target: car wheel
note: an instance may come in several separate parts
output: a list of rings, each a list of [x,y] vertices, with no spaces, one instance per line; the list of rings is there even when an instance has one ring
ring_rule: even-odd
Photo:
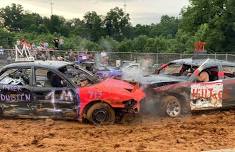
[[[113,109],[107,104],[103,103],[97,103],[93,105],[88,109],[87,114],[87,119],[94,124],[113,124],[115,121],[115,113]]]
[[[180,116],[182,113],[182,106],[179,100],[174,96],[169,96],[165,97],[162,101],[162,104],[161,109],[162,113],[163,113],[168,116],[174,118]]]

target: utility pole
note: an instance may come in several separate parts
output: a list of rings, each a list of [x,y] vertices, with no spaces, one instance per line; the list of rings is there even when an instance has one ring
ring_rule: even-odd
[[[126,9],[127,7],[126,0],[124,0],[124,6],[123,4],[124,8],[124,9],[125,14],[127,10]]]
[[[51,8],[51,17],[53,14],[53,3],[54,5],[53,0],[51,0],[51,4],[50,2]]]

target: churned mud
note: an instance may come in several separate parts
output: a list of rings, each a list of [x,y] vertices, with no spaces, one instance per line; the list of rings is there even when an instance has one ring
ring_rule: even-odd
[[[14,152],[17,151],[49,152],[66,151],[72,152],[89,151],[109,151],[124,151],[128,152],[137,151],[151,151],[155,152],[178,151],[198,151],[233,148],[235,147],[235,110],[230,111],[203,113],[176,119],[162,118],[155,118],[151,116],[143,116],[130,124],[120,124],[105,126],[97,126],[68,121],[54,121],[49,119],[45,120],[14,119],[0,119],[0,151]]]

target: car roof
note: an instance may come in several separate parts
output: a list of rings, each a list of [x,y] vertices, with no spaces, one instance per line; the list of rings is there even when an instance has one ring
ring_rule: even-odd
[[[22,62],[18,62],[12,63],[3,67],[4,68],[20,67],[31,66],[35,66],[47,68],[52,69],[58,69],[67,65],[69,65],[73,64],[73,63],[62,61],[47,61],[49,60],[45,61],[37,60],[38,61],[33,61],[25,62],[27,61]]]
[[[215,59],[197,59],[188,58],[186,59],[180,59],[172,61],[169,63],[183,64],[195,66],[199,66],[201,65],[207,60],[206,65],[207,67],[210,66],[222,65],[223,66],[233,66],[231,67],[235,66],[235,63],[227,61]]]

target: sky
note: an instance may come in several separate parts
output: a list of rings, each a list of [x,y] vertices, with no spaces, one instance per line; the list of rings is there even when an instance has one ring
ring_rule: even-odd
[[[145,24],[158,23],[162,15],[176,16],[176,17],[180,15],[181,9],[189,5],[189,0],[53,0],[53,14],[63,16],[67,19],[78,18],[82,19],[85,13],[89,11],[96,11],[99,15],[104,15],[112,8],[117,7],[124,8],[124,1],[126,1],[126,12],[130,14],[131,20],[132,25],[141,24]],[[24,8],[24,10],[31,12],[36,12],[43,16],[50,16],[51,12],[51,0],[0,0],[0,8],[4,7],[12,3],[21,4]]]

